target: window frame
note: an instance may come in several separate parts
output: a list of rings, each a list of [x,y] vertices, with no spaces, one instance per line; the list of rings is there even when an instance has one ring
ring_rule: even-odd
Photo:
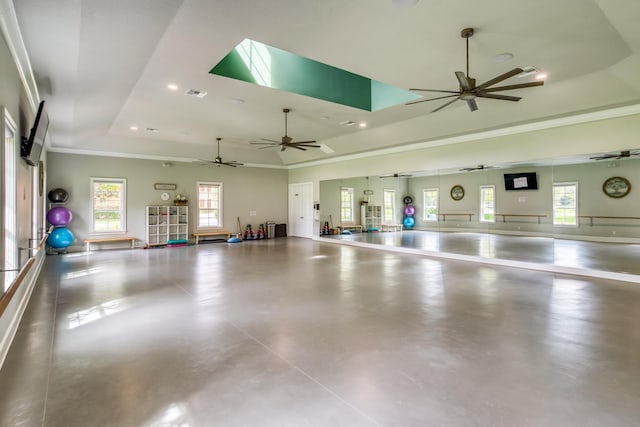
[[[7,109],[3,106],[0,127],[0,138],[2,154],[2,193],[0,197],[4,212],[2,216],[3,227],[1,232],[2,240],[2,250],[0,251],[3,255],[2,264],[4,272],[3,292],[8,290],[15,277],[20,266],[17,232],[17,179],[18,146],[17,141],[18,130],[15,122]]]
[[[224,193],[223,188],[223,182],[215,181],[198,181],[196,184],[197,201],[196,206],[196,227],[195,225],[196,230],[205,230],[220,229],[224,227],[223,216],[223,210],[224,206],[223,197]],[[201,208],[200,205],[201,200],[200,197],[200,188],[203,186],[218,187],[218,203],[216,208]],[[218,225],[202,225],[200,221],[201,216],[200,212],[205,209],[217,209],[218,213]]]
[[[552,183],[551,201],[552,209],[552,223],[553,227],[571,227],[575,228],[579,226],[579,187],[577,181],[573,181],[569,182],[556,182]],[[556,188],[561,187],[568,187],[570,186],[575,187],[575,204],[573,208],[575,213],[575,224],[556,223],[556,211],[555,194]]]
[[[428,222],[438,222],[439,214],[439,188],[423,188],[423,221]],[[435,218],[429,218],[428,216],[427,209],[431,208],[427,203],[427,192],[435,192]]]
[[[394,224],[396,216],[396,189],[383,189],[383,193],[382,216],[382,220],[384,224]],[[386,212],[387,210],[387,194],[389,193],[392,195],[391,200],[391,204],[390,208],[391,214],[391,218],[387,218]]]
[[[90,235],[107,235],[122,234],[127,232],[127,178],[97,177],[90,177]],[[116,230],[96,230],[95,213],[95,183],[107,183],[120,184],[122,187],[120,202],[120,207],[119,211],[120,215],[120,229]]]
[[[355,192],[353,187],[340,187],[340,205],[339,203],[340,210],[340,217],[341,223],[355,223],[355,195],[354,197]],[[351,214],[349,219],[345,218],[343,214],[343,192],[346,190],[350,198],[350,204],[349,209]]]
[[[496,186],[492,184],[490,185],[480,185],[480,198],[479,221],[481,223],[496,223],[496,205],[497,207],[496,198]],[[493,194],[493,212],[489,213],[485,213],[485,190],[491,190]],[[489,215],[489,214],[493,216],[491,220],[485,219],[485,215]]]

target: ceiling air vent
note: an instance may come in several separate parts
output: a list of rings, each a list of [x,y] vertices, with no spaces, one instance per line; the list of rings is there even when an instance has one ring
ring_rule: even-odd
[[[207,92],[202,91],[194,89],[190,89],[185,93],[187,94],[185,95],[192,96],[199,98],[204,98],[207,94]]]
[[[352,126],[356,124],[355,122],[348,120],[346,121],[341,122],[338,124],[342,125],[347,126]]]

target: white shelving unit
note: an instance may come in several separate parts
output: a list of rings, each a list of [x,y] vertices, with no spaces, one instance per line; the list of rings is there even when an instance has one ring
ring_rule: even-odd
[[[188,240],[188,206],[160,205],[162,206],[146,206],[146,242],[150,246],[166,245],[169,240]]]
[[[364,231],[378,231],[381,229],[382,219],[382,210],[381,206],[361,205],[361,220],[363,227]]]

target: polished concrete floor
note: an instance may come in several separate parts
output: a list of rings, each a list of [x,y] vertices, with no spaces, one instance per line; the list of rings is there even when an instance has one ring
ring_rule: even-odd
[[[294,238],[237,243],[216,243],[183,248],[111,251],[49,256],[0,376],[0,426],[580,426],[633,426],[640,422],[640,287],[633,283],[555,274],[382,251]]]
[[[594,242],[536,237],[467,232],[437,232],[410,230],[399,232],[371,232],[343,235],[321,236],[321,239],[371,247],[383,247],[389,250],[408,251],[427,255],[465,260],[471,260],[550,271],[640,282],[640,244]]]

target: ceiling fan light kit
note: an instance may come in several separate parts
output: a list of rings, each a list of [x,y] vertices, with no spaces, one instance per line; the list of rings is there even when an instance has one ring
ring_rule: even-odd
[[[476,79],[471,77],[469,73],[469,38],[473,36],[474,32],[474,28],[466,28],[461,31],[461,37],[466,40],[466,74],[460,70],[454,73],[459,84],[459,91],[428,89],[411,88],[410,91],[420,91],[442,93],[449,94],[443,96],[415,101],[405,104],[409,105],[441,99],[454,98],[432,111],[435,112],[439,111],[459,100],[466,101],[471,112],[478,110],[476,98],[483,98],[517,102],[522,98],[520,97],[496,94],[491,92],[497,92],[538,86],[542,86],[545,82],[541,81],[494,87],[494,85],[515,76],[522,74],[524,70],[521,68],[515,68],[507,72],[476,86]]]

